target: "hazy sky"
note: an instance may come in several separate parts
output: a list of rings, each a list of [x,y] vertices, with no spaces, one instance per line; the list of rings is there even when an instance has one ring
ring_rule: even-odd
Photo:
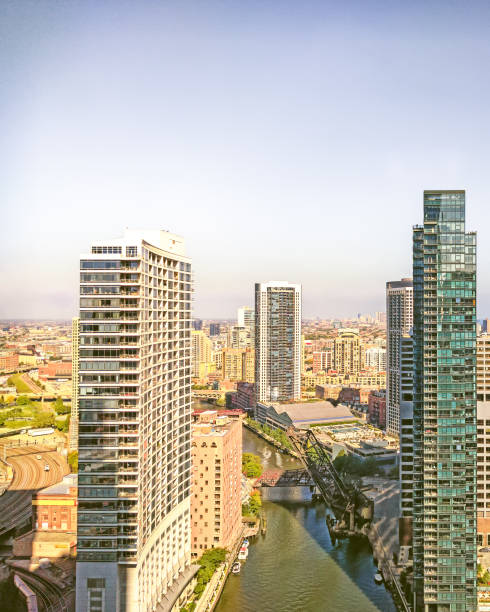
[[[195,316],[232,317],[238,305],[253,303],[253,282],[280,279],[303,283],[304,316],[341,316],[384,309],[385,281],[411,275],[411,226],[422,221],[422,189],[467,188],[467,228],[478,231],[479,316],[490,316],[490,99],[490,3],[486,2],[266,1],[79,1],[5,0],[0,5],[0,200],[1,204],[0,317],[72,317],[76,312],[79,255],[95,240],[118,236],[125,226],[165,228],[183,235],[194,261],[196,284]]]

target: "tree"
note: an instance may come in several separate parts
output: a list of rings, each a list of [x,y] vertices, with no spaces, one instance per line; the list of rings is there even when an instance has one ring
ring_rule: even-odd
[[[54,415],[45,413],[41,413],[36,415],[32,423],[33,427],[38,428],[49,427],[53,427],[55,424],[55,420]]]
[[[31,402],[30,398],[26,397],[28,396],[21,395],[17,397],[16,403],[18,406],[29,405]]]
[[[53,407],[54,407],[55,412],[59,415],[67,414],[71,411],[69,406],[65,406],[61,397],[58,397],[54,403]]]
[[[242,458],[242,470],[245,475],[249,478],[258,478],[262,473],[263,469],[262,465],[260,461],[260,457],[251,453],[243,453]]]
[[[69,452],[67,457],[67,461],[70,466],[71,472],[76,473],[78,472],[78,450],[74,450]]]

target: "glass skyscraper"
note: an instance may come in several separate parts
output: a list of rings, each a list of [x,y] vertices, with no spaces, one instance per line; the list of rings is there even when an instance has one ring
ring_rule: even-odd
[[[465,232],[465,191],[424,191],[424,225],[414,227],[413,240],[414,329],[414,431],[413,551],[416,610],[427,612],[468,612],[477,610],[476,563],[476,462],[477,458],[476,421],[476,234]]]

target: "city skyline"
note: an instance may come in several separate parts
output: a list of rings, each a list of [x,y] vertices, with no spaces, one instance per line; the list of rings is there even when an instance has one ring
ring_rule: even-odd
[[[55,10],[48,1],[0,6],[1,57],[5,58],[1,126],[5,146],[0,167],[0,195],[4,209],[0,273],[10,296],[0,307],[0,317],[50,317],[70,319],[76,314],[77,256],[89,240],[117,235],[121,227],[155,226],[186,236],[196,273],[196,315],[203,317],[229,317],[241,304],[252,303],[254,283],[263,278],[286,278],[303,285],[305,316],[344,316],[354,311],[382,311],[385,279],[410,275],[410,227],[419,210],[423,188],[464,188],[473,202],[467,227],[481,230],[480,269],[490,260],[490,243],[484,235],[490,191],[485,179],[488,156],[485,146],[490,130],[486,109],[489,46],[485,28],[490,6],[473,2],[471,10],[435,1],[431,6],[372,3],[341,8],[333,3],[251,5],[245,9],[238,4],[201,6],[139,3],[137,7],[117,3],[66,5]],[[490,279],[479,275],[480,317],[490,310]],[[453,31],[458,30],[458,45],[454,45]]]

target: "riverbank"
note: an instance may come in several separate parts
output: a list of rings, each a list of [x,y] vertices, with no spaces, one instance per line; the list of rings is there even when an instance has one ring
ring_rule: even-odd
[[[294,457],[300,459],[299,454],[295,451],[286,447],[266,433],[262,430],[252,425],[245,420],[242,423],[244,427],[251,431],[256,435],[264,440],[279,450],[279,451]]]

